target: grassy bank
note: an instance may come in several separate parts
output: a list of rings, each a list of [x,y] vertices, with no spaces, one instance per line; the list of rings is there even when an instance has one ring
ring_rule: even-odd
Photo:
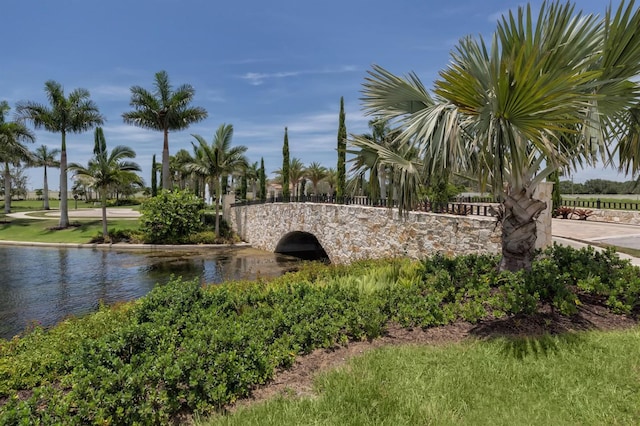
[[[38,219],[7,218],[2,224],[0,221],[0,240],[11,241],[23,241],[53,243],[69,243],[80,244],[89,243],[95,237],[101,235],[102,231],[102,224],[101,219],[91,219],[71,220],[72,227],[64,229],[55,229],[59,222],[57,219],[48,219],[46,220]],[[108,227],[110,231],[119,230],[137,230],[139,225],[137,220],[112,219],[108,221]]]
[[[597,303],[619,313],[637,314],[640,307],[640,277],[637,269],[617,258],[611,251],[576,250],[556,246],[538,258],[531,273],[497,273],[495,256],[434,257],[420,262],[401,260],[361,263],[347,267],[327,267],[315,265],[272,281],[232,283],[211,287],[177,280],[156,289],[137,302],[99,311],[82,319],[71,319],[50,330],[35,328],[20,338],[0,342],[0,423],[125,424],[165,424],[188,412],[205,417],[248,395],[255,386],[269,382],[278,368],[289,368],[297,355],[383,335],[390,321],[405,327],[428,328],[462,320],[473,323],[490,318],[524,318],[544,307],[572,316],[584,302]],[[360,411],[373,409],[367,404],[378,399],[390,405],[406,406],[402,382],[388,389],[379,382],[370,396],[359,396],[359,390],[351,387],[351,397],[341,407],[349,411],[326,418],[358,418]],[[455,420],[463,407],[443,399],[445,405],[432,405],[431,409]],[[608,415],[624,423],[629,409],[625,406],[613,406]],[[465,404],[492,406],[494,399],[481,393]],[[534,345],[540,348],[557,346],[559,355],[572,348],[540,341]],[[489,380],[480,367],[472,365],[468,367],[479,380]],[[413,355],[391,354],[390,364]],[[423,390],[440,393],[438,382]],[[517,411],[514,400],[508,400],[507,410]],[[518,348],[522,343],[505,343],[507,348]],[[481,350],[500,353],[501,346]],[[621,365],[619,374],[634,374]],[[331,403],[315,411],[330,410]],[[460,375],[453,383],[463,386]],[[630,353],[623,346],[612,348]],[[458,350],[470,351],[474,344]],[[455,370],[457,360],[448,363]],[[463,384],[472,392],[471,382]],[[510,373],[500,383],[508,383]],[[620,382],[624,392],[628,382]],[[407,398],[419,397],[409,392]],[[553,381],[540,382],[552,386]]]
[[[640,416],[640,382],[637,373],[640,368],[640,359],[636,355],[640,346],[640,328],[619,332],[592,332],[567,335],[465,342],[444,347],[409,346],[383,348],[354,359],[342,368],[319,375],[315,381],[316,396],[304,398],[280,397],[257,406],[241,409],[232,415],[220,415],[201,421],[199,425],[377,425],[381,424],[398,425],[519,425],[542,424],[567,425],[636,424]]]

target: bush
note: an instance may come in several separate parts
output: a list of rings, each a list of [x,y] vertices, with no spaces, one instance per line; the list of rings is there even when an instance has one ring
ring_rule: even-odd
[[[140,210],[142,214],[140,221],[140,227],[146,242],[162,244],[178,244],[186,242],[191,234],[199,232],[204,228],[201,219],[205,204],[203,200],[187,191],[171,191],[163,190],[159,195],[148,200],[143,203]]]

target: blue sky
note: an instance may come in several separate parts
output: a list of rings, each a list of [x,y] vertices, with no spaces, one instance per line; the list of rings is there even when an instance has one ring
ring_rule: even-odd
[[[345,98],[347,132],[357,134],[367,132],[368,117],[364,117],[359,99],[362,84],[372,64],[377,64],[397,74],[417,73],[428,88],[448,62],[449,54],[459,39],[467,35],[491,35],[499,16],[523,3],[511,0],[466,0],[444,1],[422,0],[327,0],[317,1],[287,0],[256,1],[164,0],[55,0],[3,0],[3,20],[0,30],[3,52],[0,68],[0,100],[6,99],[13,108],[18,101],[27,100],[45,103],[44,82],[51,79],[63,84],[67,93],[78,87],[88,89],[107,121],[103,126],[108,148],[123,144],[134,148],[147,185],[150,180],[151,156],[161,159],[162,134],[124,124],[120,115],[129,110],[130,87],[136,84],[151,90],[155,72],[166,69],[174,87],[188,82],[197,90],[193,104],[207,109],[209,118],[181,132],[170,133],[170,154],[184,148],[191,151],[192,133],[200,134],[209,142],[220,123],[231,123],[234,127],[233,145],[245,145],[251,162],[264,158],[268,174],[280,167],[284,127],[288,127],[291,156],[300,158],[306,165],[315,160],[334,168],[340,96]],[[69,162],[87,163],[93,147],[93,132],[67,136]],[[625,180],[614,171],[593,169],[574,174],[577,183],[592,178]],[[60,147],[60,135],[38,131],[35,146]],[[578,9],[603,14],[607,0],[577,0]],[[29,188],[42,188],[42,170],[29,170]],[[56,170],[50,174],[50,188],[59,188]],[[536,10],[542,2],[533,1]]]

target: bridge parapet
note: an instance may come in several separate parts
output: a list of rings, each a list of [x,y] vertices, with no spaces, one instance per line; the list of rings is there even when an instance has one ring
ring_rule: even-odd
[[[275,251],[279,241],[290,232],[306,232],[315,236],[326,252],[332,263],[347,263],[364,258],[384,258],[400,256],[420,258],[439,252],[447,254],[499,253],[501,249],[500,227],[496,227],[496,219],[492,217],[449,215],[420,212],[410,212],[401,216],[396,209],[379,208],[366,206],[308,203],[278,203],[232,206],[229,210],[229,222],[242,239],[261,249]]]

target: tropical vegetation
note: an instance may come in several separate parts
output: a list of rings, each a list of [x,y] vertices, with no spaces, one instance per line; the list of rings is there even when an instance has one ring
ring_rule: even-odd
[[[186,84],[181,85],[174,90],[170,82],[169,77],[166,71],[160,71],[155,74],[153,92],[138,86],[132,86],[130,105],[134,110],[122,114],[124,122],[139,127],[163,132],[162,167],[162,189],[171,189],[171,179],[169,159],[169,131],[182,130],[187,128],[192,124],[204,120],[208,115],[204,108],[191,106],[196,90],[190,85]]]
[[[10,107],[5,100],[0,103],[0,161],[4,166],[3,174],[4,196],[4,213],[11,213],[11,185],[12,179],[10,167],[13,164],[29,161],[31,157],[28,147],[23,143],[35,141],[35,137],[31,131],[19,121],[8,121],[7,117]]]
[[[226,189],[228,176],[236,176],[241,174],[245,170],[248,165],[248,161],[244,154],[248,148],[242,145],[233,147],[231,144],[233,133],[233,126],[229,124],[223,124],[218,127],[210,146],[202,136],[196,134],[192,135],[199,144],[194,144],[195,158],[192,162],[186,163],[185,168],[189,171],[203,176],[215,189],[215,228],[216,236],[220,235],[219,206],[223,193],[223,182]]]
[[[124,146],[117,146],[109,153],[106,146],[106,140],[102,128],[99,127],[95,129],[93,157],[86,166],[75,163],[69,164],[68,169],[74,172],[76,176],[82,177],[86,178],[91,187],[95,188],[100,197],[102,214],[102,233],[104,241],[107,242],[109,236],[107,224],[107,205],[108,193],[117,188],[117,185],[127,181],[140,181],[139,176],[133,172],[140,171],[140,167],[136,162],[126,161],[135,157],[135,153],[131,148]]]
[[[50,80],[45,83],[45,92],[49,102],[49,106],[32,101],[20,102],[17,106],[17,112],[20,119],[30,121],[36,129],[43,129],[50,132],[61,134],[60,162],[60,215],[59,228],[65,228],[69,226],[68,209],[68,197],[67,182],[68,178],[67,163],[66,137],[67,133],[82,133],[92,128],[103,124],[104,119],[95,103],[91,100],[89,91],[82,88],[74,89],[66,98],[63,86],[56,81]]]
[[[48,183],[47,168],[60,168],[60,162],[56,158],[60,153],[60,149],[51,149],[45,145],[40,145],[32,154],[32,166],[37,167],[43,167],[44,171],[43,186],[43,210],[50,210],[49,197],[49,188]]]
[[[640,10],[634,8],[634,1],[624,2],[615,10],[610,6],[602,18],[577,12],[572,3],[544,2],[536,16],[528,5],[502,17],[490,41],[468,37],[461,40],[452,55],[450,65],[441,72],[431,95],[415,73],[401,78],[376,64],[364,83],[363,100],[366,113],[391,121],[400,133],[396,139],[400,147],[414,148],[419,155],[416,159],[402,154],[413,154],[411,148],[399,153],[364,138],[353,138],[352,144],[376,151],[380,163],[392,165],[400,172],[401,195],[399,199],[400,209],[410,208],[416,200],[411,191],[419,183],[456,172],[474,176],[480,184],[489,186],[502,202],[499,218],[502,228],[502,270],[531,269],[536,232],[535,219],[547,204],[535,198],[535,188],[555,170],[569,171],[584,164],[593,164],[599,153],[605,162],[609,160],[608,151],[617,151],[622,167],[630,171],[638,170],[638,116],[640,60]]]

